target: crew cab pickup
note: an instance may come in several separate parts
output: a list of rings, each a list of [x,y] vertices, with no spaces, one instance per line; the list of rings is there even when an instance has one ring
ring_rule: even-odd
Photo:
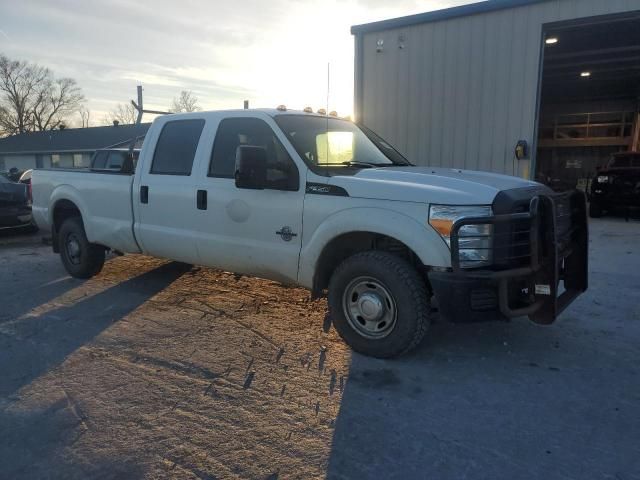
[[[371,130],[334,116],[279,109],[206,112],[170,115],[156,118],[145,137],[134,172],[131,163],[119,173],[104,170],[84,171],[36,170],[33,175],[34,217],[41,229],[52,231],[53,245],[70,275],[84,279],[100,273],[107,250],[143,254],[211,267],[307,287],[314,297],[328,296],[329,312],[336,330],[355,351],[378,357],[395,357],[415,347],[425,335],[432,316],[431,300],[434,295],[441,315],[453,321],[470,321],[527,316],[534,322],[547,325],[587,287],[587,242],[586,201],[583,192],[555,193],[541,184],[509,176],[455,169],[414,166]]]

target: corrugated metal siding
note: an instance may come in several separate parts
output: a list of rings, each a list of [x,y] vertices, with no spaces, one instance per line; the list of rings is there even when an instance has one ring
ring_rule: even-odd
[[[540,57],[543,24],[592,16],[640,10],[640,0],[551,0],[545,2],[480,14],[378,32],[362,34],[362,49],[356,57],[356,114],[362,122],[389,140],[415,164],[486,170],[529,177],[530,162],[515,160],[514,147],[519,139],[527,140],[530,146],[534,145]],[[376,52],[378,39],[384,41],[383,52]],[[404,38],[404,48],[398,48],[401,34]]]

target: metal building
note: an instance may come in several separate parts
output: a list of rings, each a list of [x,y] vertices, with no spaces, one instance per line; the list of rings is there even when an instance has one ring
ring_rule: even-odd
[[[355,40],[355,112],[357,119],[389,140],[412,161],[417,164],[494,171],[531,178],[580,183],[613,151],[638,148],[638,99],[640,95],[640,0],[491,0],[479,3],[351,27]],[[526,147],[515,154],[518,141],[526,141]]]

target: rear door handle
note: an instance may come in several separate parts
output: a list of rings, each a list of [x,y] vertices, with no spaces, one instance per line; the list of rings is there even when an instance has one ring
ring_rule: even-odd
[[[198,190],[197,193],[197,208],[201,210],[206,210],[207,208],[207,190]]]
[[[147,186],[141,186],[140,189],[140,202],[144,204],[147,204],[148,202],[148,197],[149,187]]]

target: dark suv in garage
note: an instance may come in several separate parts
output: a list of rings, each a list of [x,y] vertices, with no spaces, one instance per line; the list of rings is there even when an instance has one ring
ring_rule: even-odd
[[[591,217],[599,217],[616,209],[623,209],[628,213],[631,208],[640,208],[640,152],[622,152],[613,155],[605,167],[599,169],[591,184],[589,213]]]

